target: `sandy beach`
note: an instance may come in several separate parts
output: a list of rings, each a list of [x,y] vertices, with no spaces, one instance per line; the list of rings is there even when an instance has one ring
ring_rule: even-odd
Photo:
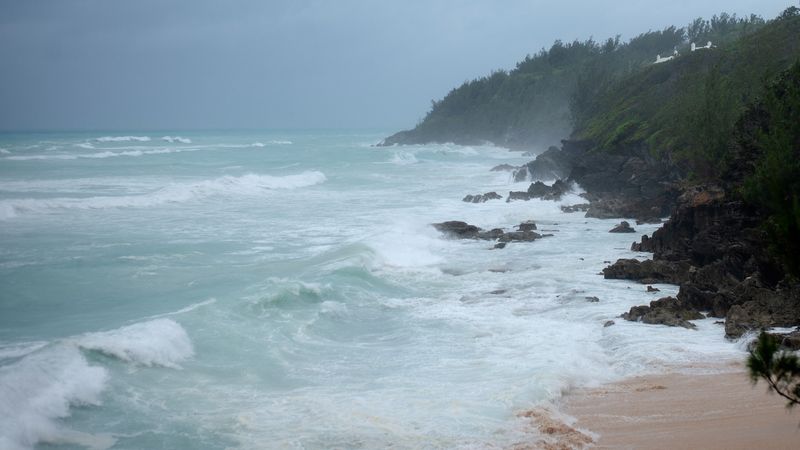
[[[597,435],[594,448],[643,449],[800,449],[800,409],[788,410],[783,399],[772,393],[767,393],[765,384],[752,385],[743,366],[728,367],[732,372],[710,375],[670,374],[635,378],[594,389],[576,391],[563,398],[562,410],[578,420],[572,426],[581,430],[588,430]]]

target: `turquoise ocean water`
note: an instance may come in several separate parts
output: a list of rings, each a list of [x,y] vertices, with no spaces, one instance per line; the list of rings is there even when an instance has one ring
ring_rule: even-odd
[[[255,132],[0,134],[0,448],[214,449],[219,448],[498,448],[535,439],[535,432],[517,413],[538,406],[556,407],[559,397],[570,389],[712,360],[743,358],[742,345],[725,341],[720,326],[703,319],[695,331],[628,323],[615,318],[629,307],[656,299],[636,283],[604,280],[598,272],[617,257],[648,257],[628,250],[636,235],[607,233],[616,222],[562,213],[559,205],[581,203],[580,188],[559,202],[463,203],[462,196],[490,191],[526,190],[527,183],[513,183],[508,173],[488,170],[498,164],[522,164],[531,158],[496,147],[441,145],[373,148],[385,133],[313,131]],[[510,227],[530,218],[553,237],[492,251],[488,242],[444,240],[429,224],[461,219],[485,228]],[[636,226],[639,233],[651,233],[657,225]],[[676,287],[663,285],[661,295],[676,294]]]

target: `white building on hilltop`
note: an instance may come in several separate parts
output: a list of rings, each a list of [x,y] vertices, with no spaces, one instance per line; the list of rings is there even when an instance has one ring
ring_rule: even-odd
[[[660,54],[658,54],[656,60],[653,64],[657,64],[672,60],[673,59],[679,55],[677,49],[674,49],[673,53],[672,55],[667,57],[663,57],[662,58]]]
[[[695,43],[693,41],[691,44],[691,51],[693,52],[697,50],[708,49],[715,48],[715,46],[713,46],[711,41],[708,41],[706,46],[697,47]]]

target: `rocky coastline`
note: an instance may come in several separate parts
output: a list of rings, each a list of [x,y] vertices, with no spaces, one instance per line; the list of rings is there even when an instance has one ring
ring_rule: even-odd
[[[584,212],[587,218],[633,218],[638,223],[659,223],[668,218],[652,236],[644,235],[630,245],[632,251],[652,253],[652,260],[621,259],[602,269],[603,278],[632,280],[645,284],[666,283],[679,285],[677,297],[665,297],[620,313],[622,319],[660,325],[694,328],[690,320],[712,317],[724,320],[726,338],[737,339],[750,332],[777,327],[797,327],[800,323],[800,285],[784,275],[779,263],[769,254],[765,233],[760,227],[763,218],[735,195],[735,183],[731,178],[742,174],[728,174],[720,184],[690,185],[684,182],[677,169],[648,156],[643,148],[627,148],[613,154],[594,152],[591,142],[564,140],[561,148],[552,147],[525,165],[516,168],[508,166],[492,169],[510,171],[516,181],[534,180],[526,191],[509,192],[504,201],[559,200],[576,183],[587,191],[583,195],[588,203],[561,207],[565,213]],[[463,222],[453,221],[432,225],[450,238],[496,240],[495,250],[511,242],[532,242],[544,236],[535,232],[535,225],[509,232],[501,229],[485,230]],[[500,194],[490,193],[468,195],[462,200],[475,203],[504,199]],[[624,221],[609,232],[635,233],[635,229]],[[796,349],[799,339],[784,339],[787,346]],[[550,184],[542,183],[541,179],[555,180]]]

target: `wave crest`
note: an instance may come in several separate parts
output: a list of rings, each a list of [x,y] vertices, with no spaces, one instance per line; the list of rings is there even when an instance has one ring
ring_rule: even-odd
[[[190,144],[192,143],[191,139],[185,138],[178,136],[165,136],[161,139],[169,143],[173,143],[178,142],[176,143]]]
[[[45,212],[66,209],[79,209],[83,210],[121,208],[144,208],[173,203],[179,203],[217,196],[227,197],[264,195],[276,190],[283,190],[301,188],[326,182],[326,176],[320,171],[306,171],[296,175],[276,176],[249,174],[238,176],[227,176],[191,183],[173,184],[154,191],[138,195],[79,197],[33,198],[0,200],[0,220],[7,220],[29,212]]]
[[[132,141],[141,142],[147,142],[151,140],[149,136],[104,136],[93,139],[96,141],[99,142],[128,142]]]
[[[159,366],[171,368],[180,368],[179,363],[194,355],[191,341],[185,330],[177,323],[170,319],[163,318],[136,324],[105,332],[91,333],[77,339],[76,344],[84,349],[98,352],[124,361],[147,366]]]
[[[106,385],[108,374],[104,368],[90,365],[77,348],[69,345],[56,345],[31,354],[16,363],[0,367],[0,448],[17,449],[32,449],[38,442],[49,441],[65,443],[85,442],[96,437],[73,431],[62,429],[55,420],[70,416],[70,407],[76,405],[100,405],[100,396]]]

